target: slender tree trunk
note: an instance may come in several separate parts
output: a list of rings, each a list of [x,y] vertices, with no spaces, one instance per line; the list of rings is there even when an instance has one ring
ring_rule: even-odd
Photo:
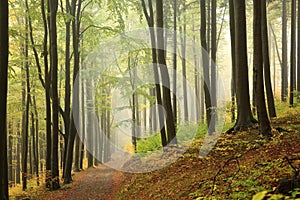
[[[181,47],[182,65],[182,72],[183,80],[182,78],[183,90],[183,95],[184,111],[184,115],[183,119],[187,122],[189,118],[188,106],[187,91],[187,82],[186,77],[187,79],[186,72],[186,17],[184,12],[183,20],[183,24],[180,28],[181,40]],[[183,7],[185,8],[186,7],[185,3],[183,3]],[[179,19],[180,21],[180,18]]]
[[[282,80],[281,87],[281,100],[285,102],[288,95],[288,77],[287,79],[288,74],[287,57],[287,5],[286,0],[282,0],[282,8],[283,6],[282,13],[282,71],[281,82]]]
[[[94,163],[93,154],[94,149],[93,132],[92,128],[93,122],[93,114],[92,103],[93,99],[91,89],[92,91],[91,81],[87,80],[89,81],[86,81],[86,85],[87,105],[87,142],[87,150],[88,164],[88,168],[93,167]]]
[[[266,2],[266,0],[262,0],[263,4],[262,9],[262,16],[261,14],[262,20],[262,24],[261,22],[262,28],[261,27],[262,37],[263,54],[264,72],[264,81],[266,89],[267,100],[268,104],[268,108],[269,114],[271,118],[275,118],[276,116],[276,112],[275,107],[274,98],[271,80],[271,68],[270,64],[269,47],[268,29],[267,22]]]
[[[298,34],[297,43],[297,101],[300,102],[300,3],[298,0],[298,29],[297,36]]]
[[[211,121],[211,105],[212,107],[211,96],[209,90],[210,86],[209,69],[209,62],[208,58],[209,54],[206,52],[208,51],[206,37],[206,13],[205,0],[201,0],[201,6],[200,4],[201,10],[201,26],[200,30],[202,51],[202,58],[204,82],[204,94],[205,98],[206,116],[206,120],[207,126],[210,127]],[[212,130],[209,128],[209,132],[212,133]]]
[[[6,126],[7,114],[7,101],[8,65],[9,40],[8,31],[8,15],[9,17],[8,0],[4,0],[0,2],[0,30],[1,28],[0,35],[0,78],[1,82],[0,87],[0,114],[1,112],[0,119],[0,139],[1,137],[0,144],[0,199],[7,200],[9,199],[8,190],[8,178],[7,173],[8,175],[7,158],[7,130]]]
[[[217,19],[216,21],[217,16],[216,12],[217,6],[217,2],[216,0],[212,0],[211,17],[211,62],[210,67],[211,65],[211,98],[212,108],[211,115],[211,123],[210,128],[213,133],[215,130],[216,117],[217,97],[216,98],[217,92],[217,68],[216,64],[217,52]]]
[[[234,7],[235,35],[235,49],[236,55],[235,53],[236,71],[236,86],[237,102],[237,106],[238,114],[236,123],[233,130],[242,130],[252,126],[255,121],[252,115],[250,104],[249,90],[248,71],[247,51],[246,28],[246,11],[245,0],[233,0]]]
[[[157,50],[156,38],[154,26],[154,14],[153,9],[152,0],[149,0],[148,3],[149,9],[149,13],[148,13],[145,2],[144,0],[141,0],[142,2],[144,14],[146,17],[149,29],[151,40],[152,54],[153,72],[154,70],[155,88],[157,104],[162,106],[163,104],[161,91],[159,74],[157,62],[157,53],[156,48]],[[166,130],[164,126],[163,127],[159,127],[159,128],[161,135],[161,140],[164,148],[167,144],[167,139]],[[158,115],[158,125],[163,119],[163,113],[158,110],[157,109]],[[152,120],[155,121],[155,125],[156,123],[156,118]],[[154,125],[154,130],[156,130],[156,128]]]
[[[51,126],[51,104],[50,93],[51,77],[49,72],[48,61],[48,25],[47,21],[49,21],[49,17],[50,16],[46,17],[45,3],[44,0],[41,0],[41,10],[44,28],[43,45],[43,52],[44,64],[45,84],[45,89],[46,109],[46,146],[47,144],[46,151],[46,188],[51,188],[51,153],[52,145]],[[49,12],[49,3],[47,0],[48,10]]]
[[[207,20],[207,28],[206,30],[207,34],[206,32],[207,38],[207,51],[209,56],[211,52],[211,45],[210,47],[211,41],[211,25],[212,27],[211,22],[211,6],[212,2],[211,1],[213,0],[205,0],[206,3],[207,1],[207,12],[205,7],[205,12],[207,15],[207,17],[205,16],[205,20],[206,18]],[[209,83],[209,87],[210,89],[210,85]],[[210,65],[210,63],[207,64]],[[210,69],[210,68],[211,67],[207,68]]]
[[[74,163],[74,170],[75,172],[79,172],[80,170],[80,152],[81,142],[80,138],[78,134],[76,134],[75,141],[76,141],[75,144],[75,153],[74,160],[75,158]]]
[[[18,121],[17,128],[17,135],[16,144],[17,142],[16,147],[16,184],[20,184],[21,183],[20,176],[21,168],[20,170],[21,162],[21,142],[20,137],[21,139],[20,126],[20,121]],[[22,95],[22,100],[23,98],[23,93]]]
[[[173,39],[174,44],[173,49],[174,53],[173,56],[173,68],[174,72],[178,71],[177,70],[177,8],[177,0],[173,0],[173,26],[174,34]],[[173,76],[173,107],[174,123],[177,124],[177,99],[176,95],[177,89],[177,78],[176,73],[174,73]]]
[[[81,134],[82,132],[81,139],[81,145],[80,160],[79,167],[82,171],[83,168],[83,166],[84,152],[85,152],[84,147],[84,143],[86,136],[86,134],[85,129],[86,131],[85,124],[85,116],[86,118],[85,111],[85,87],[84,89],[85,84],[84,79],[81,79],[80,81],[81,91],[80,95],[81,95],[81,114]],[[84,65],[82,65],[82,69],[84,70],[85,69]]]
[[[265,136],[271,136],[271,128],[266,107],[265,100],[264,84],[263,67],[264,65],[263,58],[265,58],[263,55],[263,48],[265,48],[263,44],[263,34],[264,34],[262,30],[265,22],[263,19],[263,14],[264,10],[265,2],[260,0],[254,0],[254,12],[253,17],[254,15],[253,30],[254,49],[253,58],[253,65],[256,78],[257,81],[255,86],[253,87],[256,87],[257,94],[256,99],[257,97],[257,111],[258,115],[259,127],[260,134],[264,135]]]
[[[36,134],[34,138],[35,138],[35,141],[33,141],[34,146],[35,162],[36,175],[37,183],[38,187],[40,183],[39,182],[39,118],[37,110],[36,99],[34,95],[33,97],[33,106],[35,118],[35,134]]]
[[[51,164],[52,186],[52,190],[56,190],[60,188],[59,177],[59,171],[58,148],[59,125],[59,110],[58,87],[58,62],[57,39],[57,30],[56,21],[58,4],[58,0],[54,0],[50,1],[50,43],[51,55],[50,53],[51,61],[51,67],[52,99],[52,143]]]
[[[230,26],[231,44],[231,58],[232,66],[231,71],[232,69],[231,86],[231,120],[233,123],[236,119],[235,111],[236,93],[236,87],[235,89],[236,83],[235,84],[236,77],[235,73],[236,75],[235,49],[235,28],[234,11],[234,7],[233,0],[229,0],[229,4],[230,22]]]
[[[13,178],[13,161],[12,163],[13,157],[13,137],[12,122],[14,121],[10,120],[8,124],[8,176],[9,186],[12,187],[14,181]]]
[[[196,51],[196,40],[195,25],[194,14],[193,17],[193,45],[194,63],[194,73],[195,95],[195,116],[196,122],[199,122],[200,118],[200,94],[201,92],[199,90],[199,62]]]
[[[26,59],[24,69],[25,67],[25,71],[22,73],[25,73],[25,77],[26,81],[23,89],[24,95],[25,109],[23,114],[22,129],[22,189],[25,190],[27,189],[27,183],[28,173],[27,169],[28,151],[28,138],[29,134],[28,134],[29,114],[30,93],[29,67],[28,58],[28,21],[26,17],[25,23],[26,29],[25,40],[24,55]]]
[[[177,144],[176,132],[175,128],[174,119],[173,115],[171,102],[170,87],[170,79],[168,71],[166,64],[165,56],[164,43],[164,32],[163,28],[164,22],[163,17],[164,19],[163,6],[163,1],[161,0],[156,0],[156,8],[157,34],[157,57],[158,65],[160,69],[163,86],[162,85],[163,91],[163,104],[164,108],[166,111],[166,119],[167,133],[168,143],[171,144]]]
[[[292,0],[291,3],[292,14],[291,15],[291,48],[290,63],[291,61],[290,68],[290,97],[289,101],[290,107],[293,107],[294,105],[294,78],[296,66],[296,42],[295,44],[296,38],[296,0]]]
[[[80,25],[80,19],[79,14],[81,11],[81,7],[82,1],[77,2],[77,10],[76,7],[76,1],[74,0],[72,2],[72,13],[76,16],[75,20],[72,21],[73,41],[74,64],[73,77],[73,83],[75,82],[78,71],[79,73],[80,55],[79,49],[80,41],[79,37]],[[66,158],[65,172],[64,183],[66,184],[71,183],[72,179],[71,173],[72,169],[73,156],[74,148],[74,142],[76,134],[77,134],[73,115],[78,116],[79,114],[78,109],[72,109],[70,121],[70,130],[67,149]],[[72,92],[77,95],[73,98],[73,105],[79,105],[79,91],[74,91]]]
[[[63,119],[64,119],[65,132],[64,143],[65,145],[63,158],[63,177],[65,174],[65,167],[67,160],[66,162],[67,157],[68,143],[70,131],[70,118],[71,110],[70,106],[71,102],[71,91],[70,78],[71,74],[70,67],[70,58],[71,28],[71,21],[67,19],[65,23],[66,29],[66,33],[65,37],[66,41],[65,46],[65,104],[64,115]],[[71,6],[69,0],[66,0],[66,14],[68,14],[72,15],[72,13],[70,13]]]

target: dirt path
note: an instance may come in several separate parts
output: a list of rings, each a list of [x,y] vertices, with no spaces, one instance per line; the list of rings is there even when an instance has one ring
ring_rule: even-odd
[[[67,186],[63,186],[60,190],[53,192],[48,192],[44,195],[43,195],[38,199],[65,200],[108,200],[113,199],[113,193],[119,189],[124,179],[122,173],[109,168],[104,166],[98,166],[100,167],[88,169],[80,173],[76,173],[73,179],[73,183]]]

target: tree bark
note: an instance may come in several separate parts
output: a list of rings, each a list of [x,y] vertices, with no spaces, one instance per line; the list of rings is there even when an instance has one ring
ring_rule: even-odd
[[[13,120],[10,120],[8,124],[8,179],[9,183],[8,181],[10,187],[12,187],[14,185],[13,181],[14,183],[13,176],[13,161],[12,163],[13,159],[13,135],[12,124]]]
[[[144,0],[141,0],[145,17],[146,17],[149,29],[151,39],[152,55],[153,70],[154,72],[155,88],[157,104],[162,106],[163,104],[161,91],[159,74],[157,62],[157,54],[156,47],[157,49],[156,38],[156,34],[154,28],[154,13],[153,9],[152,0],[149,0],[148,3],[149,9],[149,13],[147,10],[146,5]],[[163,127],[159,127],[161,135],[162,146],[165,147],[167,144],[167,139],[166,130],[164,126]],[[163,117],[163,113],[158,110],[157,109],[158,115],[158,122],[162,121]],[[154,130],[156,130],[156,126],[157,122],[156,123],[156,118],[153,119],[154,125]]]
[[[236,87],[235,89],[236,83],[235,84],[236,77],[235,73],[236,75],[235,49],[235,26],[234,13],[234,9],[233,0],[229,0],[229,4],[230,22],[230,26],[231,44],[231,58],[232,66],[231,71],[232,69],[231,86],[231,120],[233,123],[236,119],[235,111],[236,93]]]
[[[51,152],[52,146],[51,125],[51,101],[50,96],[51,78],[51,74],[49,73],[48,52],[48,25],[47,20],[49,23],[49,17],[50,16],[46,17],[45,3],[44,0],[41,0],[41,10],[44,28],[43,45],[43,53],[42,53],[44,60],[44,64],[45,84],[45,90],[46,118],[46,143],[47,147],[46,148],[46,177],[45,175],[46,181],[46,188],[51,188]],[[49,1],[47,1],[47,5],[48,5],[47,9],[49,12]]]
[[[289,103],[290,107],[293,107],[294,105],[294,84],[295,80],[294,80],[296,65],[296,42],[295,44],[296,38],[296,0],[292,0],[291,3],[292,14],[291,15],[291,43],[290,62],[290,94]]]
[[[234,127],[234,131],[242,130],[252,126],[255,121],[252,115],[250,104],[249,90],[248,71],[247,51],[246,28],[246,11],[245,0],[233,0],[234,8],[235,33],[235,46],[236,78],[236,84],[237,104],[237,108],[238,114],[236,123]]]
[[[71,13],[75,16],[75,20],[72,21],[73,41],[74,64],[73,77],[73,83],[75,82],[78,71],[79,73],[80,55],[79,47],[80,43],[79,35],[80,27],[80,16],[82,0],[79,0],[79,2],[77,2],[77,8],[76,5],[76,1],[74,0],[72,2],[72,9]],[[64,183],[66,184],[71,183],[72,179],[71,173],[72,169],[73,156],[74,150],[74,143],[75,137],[77,133],[76,129],[73,115],[78,116],[79,114],[78,109],[72,109],[71,113],[70,122],[70,129],[67,148],[66,158]],[[74,91],[72,92],[77,95],[73,97],[73,105],[79,105],[79,91]]]
[[[163,17],[164,19],[163,6],[163,1],[161,0],[156,0],[156,9],[157,15],[156,13],[157,31],[156,35],[157,39],[157,62],[160,69],[163,86],[162,85],[163,91],[163,105],[166,112],[166,119],[167,133],[168,143],[171,144],[177,144],[176,132],[175,127],[173,114],[171,102],[170,87],[170,79],[166,63],[164,45],[164,29],[163,31],[164,26],[164,22]]]
[[[300,102],[300,3],[298,0],[298,29],[297,36],[298,34],[297,43],[298,41],[297,46],[297,102]]]
[[[182,79],[183,90],[183,94],[184,112],[184,116],[183,118],[186,123],[189,119],[188,105],[187,90],[187,82],[186,77],[187,79],[186,72],[186,13],[184,13],[183,18],[183,23],[181,27],[180,26],[181,42],[181,48],[182,66],[182,73],[183,81]],[[183,3],[184,11],[186,6],[185,3]],[[180,17],[179,18],[180,20]]]
[[[65,40],[66,38],[65,49],[65,101],[64,118],[63,116],[65,129],[64,146],[65,146],[64,150],[64,154],[63,159],[64,157],[63,168],[63,175],[65,175],[65,168],[67,156],[68,143],[70,131],[70,122],[71,106],[70,108],[71,102],[71,91],[70,78],[71,74],[70,67],[71,66],[70,59],[70,54],[71,34],[71,22],[69,19],[65,19],[68,21],[65,21],[66,31]],[[73,14],[70,12],[71,6],[69,0],[66,0],[66,14]]]
[[[174,72],[178,71],[177,70],[177,8],[177,0],[173,0],[173,29],[174,33],[173,37],[174,42],[173,45],[173,68]],[[177,124],[177,99],[176,95],[177,89],[177,78],[176,73],[174,73],[173,76],[173,107],[174,123]]]
[[[7,158],[7,130],[6,126],[7,114],[7,99],[8,77],[8,55],[9,49],[8,22],[9,11],[8,8],[8,1],[4,0],[0,2],[0,30],[1,28],[0,35],[0,78],[1,82],[0,87],[0,114],[1,112],[0,119],[0,139],[1,137],[0,144],[0,199],[7,200],[9,199],[8,190],[8,178],[7,173],[8,175]]]
[[[49,2],[50,6],[50,43],[51,55],[50,53],[51,61],[50,63],[51,67],[52,99],[52,140],[51,163],[52,186],[52,190],[56,190],[60,188],[59,175],[59,171],[58,148],[59,125],[59,110],[58,87],[58,62],[57,39],[57,28],[56,23],[58,3],[58,0],[53,0]]]
[[[267,19],[266,4],[266,0],[261,0],[263,4],[261,13],[262,12],[261,16],[262,21],[261,23],[262,29],[261,27],[262,37],[263,54],[264,74],[264,81],[266,89],[267,100],[268,104],[268,108],[269,114],[271,118],[275,118],[277,116],[276,113],[275,107],[274,98],[271,80],[271,68],[270,64],[269,47],[268,27]]]
[[[260,134],[264,135],[265,136],[271,136],[271,127],[266,108],[265,97],[264,85],[263,66],[263,59],[265,58],[263,55],[263,34],[264,34],[262,30],[264,25],[263,26],[264,20],[262,19],[263,17],[263,7],[265,6],[265,2],[260,0],[254,0],[253,7],[254,5],[254,9],[253,17],[254,15],[253,30],[253,37],[254,47],[253,60],[254,76],[256,76],[256,81],[257,79],[256,85],[253,86],[257,88],[256,89],[257,94],[256,97],[258,118],[259,124],[259,128]]]
[[[288,77],[287,79],[288,74],[287,57],[287,5],[286,0],[282,0],[282,71],[281,82],[281,98],[283,102],[286,102],[286,99],[288,95]]]
[[[207,53],[208,51],[206,37],[206,13],[205,0],[201,0],[201,6],[200,4],[201,10],[201,23],[200,34],[201,38],[202,54],[203,69],[204,85],[205,106],[206,108],[206,120],[207,126],[210,127],[212,114],[211,116],[212,109],[211,111],[212,104],[211,99],[211,95],[209,91],[210,86],[209,69],[209,62],[208,58],[209,54]],[[209,128],[209,132],[211,133],[213,131]]]
[[[24,77],[26,80],[23,84],[24,101],[24,105],[25,105],[22,122],[22,189],[25,190],[27,189],[27,180],[28,174],[27,170],[28,148],[28,135],[29,113],[30,93],[29,67],[28,58],[28,21],[26,16],[25,24],[26,28],[25,41],[24,52],[23,52],[26,59],[24,66],[25,69],[24,69],[23,73],[25,73],[25,77]],[[26,10],[27,15],[28,14],[28,10]]]
[[[217,52],[217,16],[216,12],[217,6],[217,2],[216,0],[212,0],[211,9],[211,65],[210,63],[211,69],[211,101],[212,105],[211,110],[212,108],[211,115],[211,123],[210,128],[213,133],[215,130],[216,117],[217,97],[216,98],[217,92],[217,68],[216,64]]]

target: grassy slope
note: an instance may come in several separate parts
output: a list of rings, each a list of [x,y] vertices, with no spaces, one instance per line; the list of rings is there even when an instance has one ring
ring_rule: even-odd
[[[290,109],[286,106],[281,105],[277,108],[281,114],[278,118],[273,120],[273,127],[280,127],[289,131],[280,133],[274,130],[274,136],[271,141],[265,141],[259,135],[257,129],[253,129],[233,135],[222,135],[217,144],[207,157],[203,158],[198,158],[198,150],[202,140],[196,140],[187,152],[181,158],[171,165],[158,171],[144,174],[125,174],[127,180],[120,191],[116,194],[115,199],[251,199],[252,196],[259,191],[268,190],[272,191],[278,184],[281,178],[293,176],[293,171],[284,159],[285,156],[290,156],[295,153],[300,151],[300,108]]]

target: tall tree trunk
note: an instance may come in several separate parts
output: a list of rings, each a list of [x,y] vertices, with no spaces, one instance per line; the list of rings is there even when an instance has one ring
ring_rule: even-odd
[[[267,100],[268,104],[268,108],[269,114],[271,118],[275,118],[276,117],[276,113],[273,93],[271,79],[271,68],[270,64],[269,47],[268,27],[267,19],[266,4],[266,0],[262,0],[263,3],[262,8],[262,16],[261,14],[262,19],[261,26],[262,26],[261,30],[262,34],[263,57],[264,68],[264,81],[266,89]]]
[[[186,14],[184,11],[183,21],[183,22],[182,26],[180,26],[181,44],[181,48],[182,66],[182,74],[183,80],[182,78],[183,90],[183,95],[184,111],[184,115],[183,119],[187,122],[189,117],[188,107],[187,90],[187,82],[186,77],[187,79],[186,72],[186,18],[185,14]],[[185,11],[186,6],[184,1],[183,6]],[[179,18],[179,24],[180,22],[180,16]]]
[[[236,71],[236,86],[237,102],[237,106],[238,114],[236,123],[233,130],[242,130],[251,126],[252,126],[255,121],[252,115],[250,104],[249,90],[248,71],[247,51],[246,28],[246,11],[245,0],[233,0],[234,5],[235,33],[235,49],[236,55],[235,53]]]
[[[13,177],[13,161],[12,163],[13,159],[13,133],[12,124],[13,120],[10,120],[8,124],[8,177],[9,185],[11,188],[14,183]]]
[[[157,53],[156,49],[157,49],[156,39],[156,35],[154,27],[154,13],[153,9],[152,0],[149,0],[148,3],[149,8],[149,12],[148,12],[146,7],[147,7],[144,0],[141,0],[143,8],[144,14],[146,17],[149,29],[151,42],[152,52],[152,59],[154,75],[155,83],[155,88],[157,104],[162,106],[163,104],[161,91],[159,74],[157,62]],[[164,126],[163,127],[159,127],[161,135],[162,146],[165,147],[167,144],[167,139],[166,130]],[[158,114],[158,119],[159,123],[158,124],[163,120],[163,114],[161,111],[157,110]],[[156,123],[156,118],[152,120],[155,120],[155,125]],[[156,130],[156,127],[154,127],[154,130]]]
[[[30,93],[29,67],[28,58],[28,21],[26,16],[25,24],[26,28],[25,41],[24,51],[24,55],[26,59],[24,66],[25,70],[23,73],[25,73],[25,77],[26,81],[23,87],[25,107],[24,110],[22,122],[22,189],[25,190],[27,189],[27,180],[28,174],[27,170],[28,148],[28,138],[29,134],[28,134],[29,114]],[[28,15],[28,9],[26,12],[27,12]]]
[[[264,34],[262,30],[265,22],[263,19],[263,14],[264,10],[265,2],[260,0],[254,0],[254,4],[253,2],[254,8],[254,12],[253,17],[254,15],[253,30],[254,51],[253,56],[253,65],[256,78],[257,81],[255,86],[253,87],[256,87],[257,95],[256,94],[257,102],[257,111],[258,115],[259,127],[260,134],[264,135],[265,136],[271,136],[271,128],[266,107],[265,100],[264,84],[263,67],[264,65],[263,58],[265,58],[263,55],[263,48],[265,48],[263,44],[263,34]]]
[[[233,0],[229,0],[229,4],[230,22],[230,26],[231,44],[231,60],[232,64],[231,71],[232,69],[231,86],[231,120],[233,123],[236,119],[235,112],[236,92],[236,87],[235,89],[236,83],[235,84],[236,77],[235,73],[236,75],[235,49],[235,28],[234,11],[234,7]]]
[[[177,0],[173,0],[173,29],[174,33],[173,38],[174,42],[173,47],[173,68],[174,72],[178,71],[177,70],[177,8]],[[176,95],[177,89],[177,78],[176,73],[174,73],[173,76],[173,107],[174,123],[177,124],[177,99]]]
[[[287,5],[286,0],[282,0],[282,40],[282,71],[281,82],[282,80],[281,87],[281,100],[285,102],[288,95],[288,77],[287,79],[288,73],[287,52]]]
[[[210,86],[209,69],[209,62],[208,58],[209,54],[206,52],[208,51],[206,37],[206,11],[205,0],[201,0],[201,6],[200,4],[201,11],[200,9],[201,15],[201,23],[200,34],[201,38],[202,54],[203,69],[204,85],[205,106],[206,108],[206,122],[208,127],[210,127],[211,121],[211,111],[212,113],[211,106],[212,106],[211,97],[209,90]],[[212,132],[210,128],[209,129],[210,134]]]
[[[32,138],[35,138],[35,141],[33,141],[34,146],[34,150],[35,166],[37,183],[38,187],[40,183],[39,182],[39,118],[37,110],[36,99],[34,95],[33,98],[33,106],[35,118],[35,137]]]
[[[193,16],[193,28],[193,42],[194,66],[194,75],[195,93],[195,118],[196,122],[199,122],[200,118],[200,94],[201,92],[199,90],[199,62],[196,51],[196,40],[195,25],[194,14]]]
[[[52,99],[52,143],[51,164],[52,186],[52,190],[56,190],[60,188],[59,177],[59,171],[58,148],[59,125],[59,110],[58,87],[58,62],[57,39],[57,30],[56,21],[58,4],[58,0],[53,0],[49,2],[50,6],[50,43],[51,55],[50,53],[51,61],[51,67]]]
[[[44,64],[45,84],[46,114],[46,146],[47,144],[46,151],[46,177],[45,175],[46,181],[46,188],[51,188],[51,153],[52,146],[51,125],[51,101],[50,96],[51,78],[51,74],[49,73],[48,60],[48,25],[47,20],[49,23],[49,16],[47,17],[45,8],[45,4],[44,0],[41,0],[41,10],[44,28],[43,45],[43,52]],[[47,9],[49,12],[49,1],[47,0]]]
[[[87,98],[86,102],[87,106],[87,144],[87,152],[88,164],[88,168],[93,167],[94,163],[93,154],[94,149],[93,132],[93,128],[92,130],[93,124],[93,114],[92,103],[93,99],[91,90],[92,90],[91,80],[87,80],[86,83],[86,92]]]
[[[65,24],[66,28],[65,39],[66,39],[65,48],[65,104],[64,115],[63,120],[64,118],[65,133],[64,142],[65,146],[64,150],[64,154],[63,159],[64,157],[63,173],[63,177],[65,174],[65,168],[67,156],[67,149],[70,131],[70,119],[71,107],[70,109],[71,101],[71,91],[70,78],[71,74],[70,67],[70,55],[71,25],[71,21],[67,18]],[[69,0],[66,0],[66,14],[69,14],[73,16],[70,12],[71,6]]]
[[[294,81],[295,76],[296,62],[296,42],[295,44],[296,38],[296,0],[292,0],[291,3],[292,14],[291,15],[291,45],[290,66],[290,97],[289,101],[290,107],[293,107],[294,103],[294,85],[295,79]]]
[[[164,45],[164,32],[163,27],[164,29],[164,24],[163,1],[161,0],[156,0],[156,9],[157,15],[156,13],[157,29],[157,36],[156,34],[157,40],[157,62],[160,69],[163,86],[162,85],[163,91],[163,105],[166,112],[166,119],[167,133],[168,143],[171,144],[177,144],[176,132],[175,128],[174,119],[173,115],[171,102],[170,87],[170,79],[166,63]]]
[[[205,15],[205,19],[207,19],[207,28],[206,30],[207,34],[206,32],[207,38],[207,51],[209,56],[211,52],[211,45],[210,47],[211,41],[211,6],[212,2],[211,1],[213,0],[205,0],[206,3],[207,1],[207,12],[205,7],[205,12],[207,16],[207,18]],[[210,66],[208,69],[210,70]],[[209,83],[209,87],[210,89],[210,85]],[[210,65],[210,63],[207,64]]]
[[[1,28],[0,35],[0,78],[1,82],[0,87],[0,114],[1,112],[0,119],[0,139],[1,137],[0,144],[0,199],[7,200],[9,199],[8,190],[8,178],[7,173],[8,175],[7,158],[7,130],[6,126],[7,114],[7,93],[8,71],[8,55],[9,49],[8,45],[9,41],[8,30],[8,17],[9,13],[8,6],[8,0],[4,0],[0,2],[0,30]]]
[[[297,43],[298,41],[297,46],[297,101],[300,102],[300,3],[298,0],[298,24]]]
[[[20,170],[21,164],[21,142],[20,138],[21,138],[20,126],[20,122],[18,119],[17,128],[17,135],[16,144],[17,142],[16,147],[16,184],[20,184],[21,182],[20,176],[21,168]],[[21,95],[23,96],[23,94]],[[23,99],[23,97],[21,98]]]
[[[217,2],[216,0],[212,0],[211,17],[211,65],[210,63],[211,69],[211,101],[212,105],[211,118],[212,119],[211,122],[210,128],[213,133],[215,130],[216,117],[217,97],[216,98],[217,92],[217,68],[216,64],[217,50],[217,19],[216,21],[217,16],[216,12],[217,6]]]
[[[82,0],[79,0],[79,2],[77,2],[77,10],[76,7],[76,1],[74,0],[72,2],[72,9],[71,13],[75,15],[75,20],[72,21],[73,41],[74,64],[73,77],[73,83],[75,82],[78,71],[79,73],[80,55],[79,49],[80,41],[79,37],[80,25],[80,16]],[[72,177],[71,175],[73,158],[74,146],[74,142],[76,134],[77,134],[73,115],[78,116],[79,114],[79,110],[77,109],[72,109],[70,121],[70,130],[67,149],[66,159],[65,172],[64,183],[67,184],[71,182],[72,181]],[[79,105],[79,91],[73,91],[73,93],[77,96],[74,96],[73,101],[73,105]],[[79,90],[79,86],[77,89]]]
[[[86,117],[85,112],[85,87],[84,89],[85,84],[84,79],[82,79],[80,80],[81,94],[80,92],[81,100],[81,108],[80,106],[81,112],[81,134],[82,132],[81,139],[81,147],[80,160],[79,167],[82,171],[83,167],[83,162],[85,150],[84,147],[84,143],[86,136],[85,118]],[[85,69],[84,65],[82,65],[82,69],[84,70]]]

